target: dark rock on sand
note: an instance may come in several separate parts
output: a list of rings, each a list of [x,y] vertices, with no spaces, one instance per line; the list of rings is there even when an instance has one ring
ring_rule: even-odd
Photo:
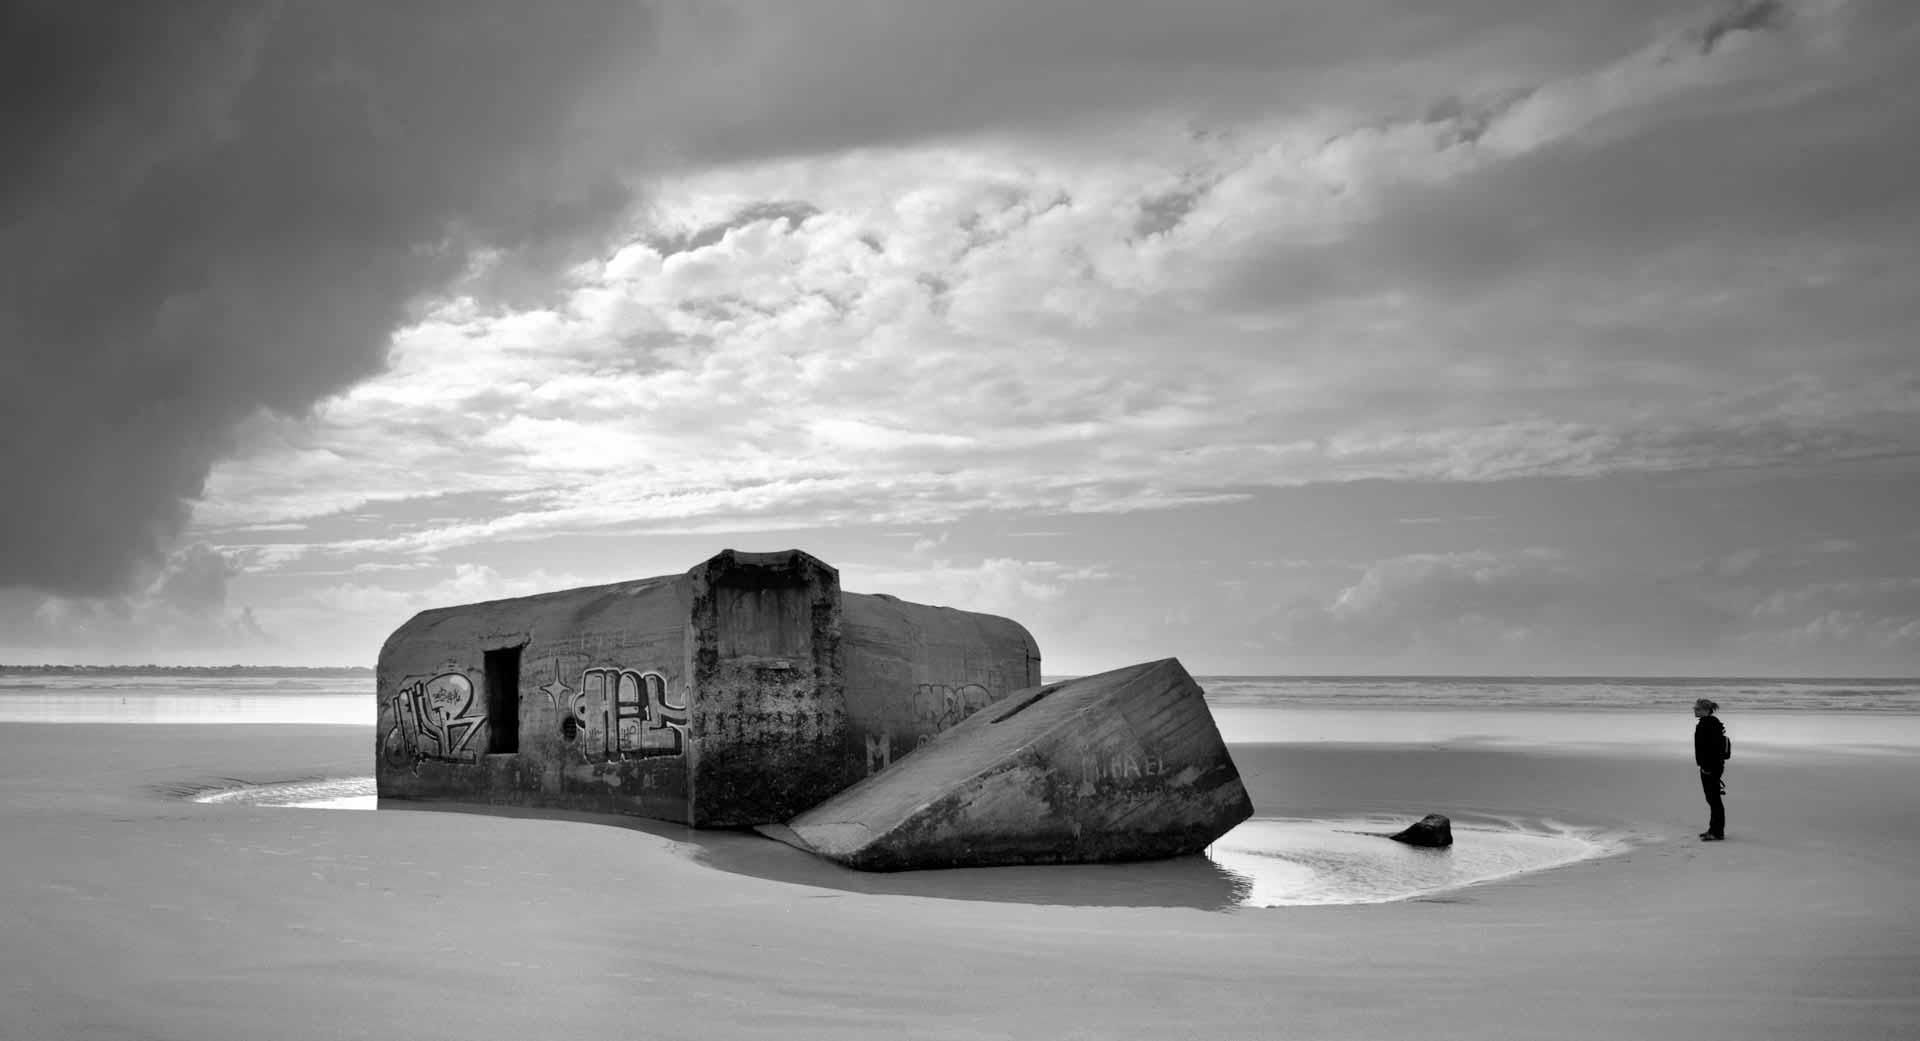
[[[1453,843],[1449,818],[1439,814],[1430,814],[1399,833],[1389,836],[1393,840],[1420,847],[1437,848],[1449,847]]]

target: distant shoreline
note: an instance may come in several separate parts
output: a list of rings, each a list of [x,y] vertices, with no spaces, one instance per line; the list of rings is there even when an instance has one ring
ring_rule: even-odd
[[[82,665],[0,665],[0,674],[100,674],[131,675],[157,673],[188,676],[202,675],[209,676],[249,675],[254,676],[290,676],[323,673],[373,673],[370,666],[240,666]]]
[[[1435,673],[1283,673],[1261,674],[1195,672],[1195,679],[1225,682],[1240,681],[1342,683],[1416,683],[1420,682],[1570,685],[1625,683],[1671,686],[1719,686],[1743,684],[1878,685],[1920,684],[1920,675],[1832,676],[1802,675],[1793,676],[1622,674],[1545,674],[1523,673],[1499,674]],[[0,664],[0,674],[87,675],[131,675],[160,673],[181,676],[291,676],[346,673],[371,674],[376,670],[366,665],[298,666],[286,665]],[[1042,681],[1049,683],[1080,677],[1086,673],[1046,673]]]

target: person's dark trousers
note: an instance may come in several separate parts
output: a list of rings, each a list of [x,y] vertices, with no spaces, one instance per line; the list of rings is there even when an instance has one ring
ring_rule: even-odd
[[[1721,792],[1722,786],[1722,773],[1702,771],[1700,775],[1704,794],[1710,810],[1710,820],[1707,833],[1717,836],[1723,836],[1725,825],[1725,810]]]

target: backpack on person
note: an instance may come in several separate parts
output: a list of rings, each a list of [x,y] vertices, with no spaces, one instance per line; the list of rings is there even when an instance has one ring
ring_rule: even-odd
[[[1726,731],[1723,723],[1722,732],[1723,747],[1722,756],[1723,761],[1731,759],[1732,751],[1732,744],[1730,736]]]

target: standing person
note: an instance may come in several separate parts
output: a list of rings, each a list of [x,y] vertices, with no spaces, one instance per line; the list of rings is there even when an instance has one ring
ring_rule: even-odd
[[[1694,713],[1697,719],[1694,740],[1695,761],[1700,771],[1703,792],[1710,810],[1709,828],[1698,836],[1702,841],[1719,841],[1724,839],[1725,811],[1722,797],[1725,791],[1723,777],[1727,748],[1724,725],[1714,714],[1719,706],[1710,698],[1699,698],[1694,705]]]

